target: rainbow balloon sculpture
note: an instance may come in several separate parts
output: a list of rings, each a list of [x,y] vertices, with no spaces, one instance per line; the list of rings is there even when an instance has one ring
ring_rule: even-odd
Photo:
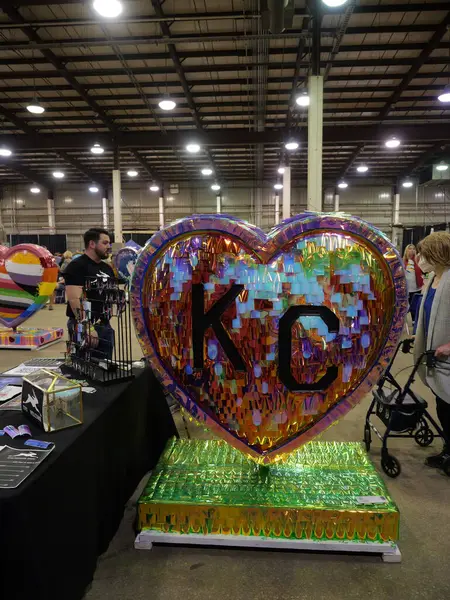
[[[9,248],[0,245],[0,323],[7,327],[15,329],[40,309],[45,304],[56,288],[58,275],[58,269],[53,257],[49,251],[39,246],[32,244],[22,244]]]
[[[131,293],[135,324],[141,345],[165,390],[179,401],[190,415],[260,463],[270,463],[311,440],[361,401],[377,381],[389,362],[401,334],[407,307],[406,285],[402,260],[388,238],[368,223],[347,215],[306,213],[285,221],[268,234],[240,219],[219,215],[200,215],[180,220],[154,235],[140,254],[133,275]]]

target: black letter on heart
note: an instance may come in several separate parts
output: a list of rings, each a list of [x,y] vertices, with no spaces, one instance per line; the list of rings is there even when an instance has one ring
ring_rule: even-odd
[[[236,370],[241,371],[246,371],[245,364],[228,333],[224,328],[221,320],[221,316],[234,301],[244,288],[244,286],[235,284],[213,305],[207,313],[204,312],[204,289],[203,284],[192,284],[192,328],[194,363],[194,368],[199,369],[203,368],[204,360],[204,336],[206,331],[210,326],[214,331],[216,336],[226,354]]]
[[[295,322],[301,316],[319,316],[327,326],[329,333],[338,333],[339,329],[339,320],[335,314],[328,308],[324,306],[301,305],[290,307],[279,321],[279,378],[288,389],[293,392],[304,391],[314,392],[317,391],[325,391],[333,381],[337,378],[338,372],[338,366],[328,367],[326,374],[319,381],[309,384],[299,384],[292,374],[291,369],[292,333],[292,327]]]

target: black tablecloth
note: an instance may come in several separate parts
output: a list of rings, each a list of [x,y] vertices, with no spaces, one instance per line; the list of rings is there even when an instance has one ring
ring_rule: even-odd
[[[14,490],[0,490],[0,599],[5,600],[79,600],[93,577],[98,556],[106,550],[122,519],[125,504],[146,472],[156,464],[168,438],[176,434],[175,426],[163,394],[151,371],[145,368],[133,381],[106,387],[99,387],[96,394],[83,394],[84,408],[84,424],[47,435],[31,424],[32,437],[56,443],[53,452],[21,486]],[[30,423],[21,412],[0,412],[0,429],[9,424]],[[6,436],[0,437],[0,444],[23,448],[23,440],[16,443]]]

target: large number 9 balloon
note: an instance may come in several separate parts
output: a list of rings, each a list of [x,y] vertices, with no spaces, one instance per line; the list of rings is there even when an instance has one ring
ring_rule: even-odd
[[[229,442],[262,463],[268,463],[308,441],[354,407],[374,385],[387,365],[400,336],[407,307],[405,278],[401,259],[389,240],[371,225],[349,216],[307,213],[286,221],[268,234],[238,219],[223,216],[201,215],[181,220],[154,235],[142,252],[137,262],[132,282],[132,304],[137,333],[144,351],[166,391],[174,396],[190,414]]]

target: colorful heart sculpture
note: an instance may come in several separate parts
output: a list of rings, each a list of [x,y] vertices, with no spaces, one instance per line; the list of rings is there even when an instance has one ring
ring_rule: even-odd
[[[261,463],[270,463],[313,438],[359,403],[377,381],[388,364],[400,337],[407,308],[406,284],[402,260],[387,237],[369,224],[348,215],[307,213],[286,221],[267,234],[243,221],[227,216],[200,215],[178,221],[153,236],[138,258],[132,280],[131,297],[137,334],[143,349],[163,386],[192,416],[229,442]]]
[[[52,254],[47,250],[37,245],[31,244],[21,244],[8,248],[0,245],[0,324],[14,329],[30,317],[42,307],[53,293],[57,285],[58,269]]]

